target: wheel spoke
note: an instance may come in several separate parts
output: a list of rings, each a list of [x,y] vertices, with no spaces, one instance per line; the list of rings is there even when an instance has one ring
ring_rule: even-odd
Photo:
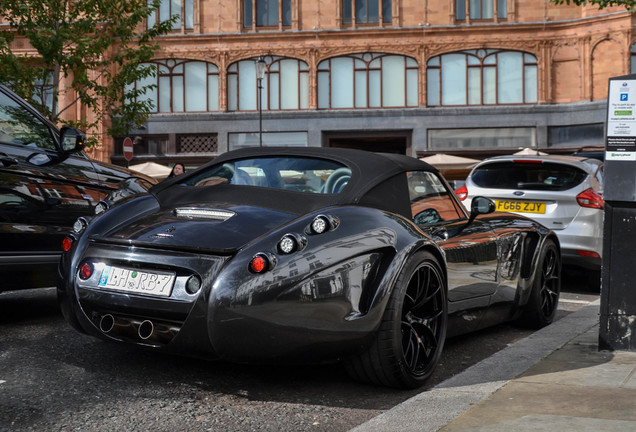
[[[409,367],[412,372],[417,373],[421,367],[428,364],[437,347],[439,342],[434,331],[430,327],[424,326],[418,326],[421,330],[419,333],[414,326],[407,323],[403,323],[403,340],[404,358]]]
[[[548,316],[551,315],[557,305],[559,293],[558,286],[560,278],[559,274],[557,257],[555,251],[549,251],[545,258],[541,276],[542,278],[541,284],[540,299],[541,303],[540,308],[544,315]]]
[[[445,308],[443,303],[445,299],[441,278],[435,269],[429,265],[423,265],[414,271],[407,286],[402,312],[401,328],[402,334],[402,346],[404,359],[410,370],[415,375],[424,374],[431,365],[441,344],[440,340],[443,336],[445,327]]]

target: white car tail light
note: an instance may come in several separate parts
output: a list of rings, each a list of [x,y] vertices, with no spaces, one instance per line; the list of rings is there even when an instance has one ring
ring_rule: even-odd
[[[604,201],[602,196],[590,188],[580,193],[576,198],[579,205],[583,207],[602,209],[604,208]]]

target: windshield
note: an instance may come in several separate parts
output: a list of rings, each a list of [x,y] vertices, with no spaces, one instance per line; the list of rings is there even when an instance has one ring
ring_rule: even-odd
[[[351,170],[343,164],[322,159],[302,157],[260,157],[227,162],[210,167],[194,175],[181,184],[199,187],[226,184],[261,187],[289,190],[318,194],[336,194],[341,192],[348,183],[351,177]]]
[[[486,188],[503,189],[517,189],[563,191],[574,187],[582,183],[588,175],[585,171],[574,166],[550,162],[538,163],[517,163],[513,161],[485,164],[475,169],[471,176],[474,183],[478,186]]]

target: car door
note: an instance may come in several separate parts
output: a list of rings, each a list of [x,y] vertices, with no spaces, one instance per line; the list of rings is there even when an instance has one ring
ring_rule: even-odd
[[[16,273],[15,283],[38,284],[35,279],[23,280],[22,271],[31,269],[36,278],[50,278],[50,274],[57,264],[63,237],[68,233],[78,216],[92,214],[92,208],[104,194],[88,161],[79,164],[81,157],[63,152],[58,143],[58,131],[40,115],[4,88],[0,88],[0,265],[6,275]]]
[[[459,203],[453,197],[452,193],[437,174],[425,171],[409,172],[407,175],[413,220],[421,229],[433,237],[446,254],[448,273],[448,288],[449,310],[453,311],[453,302],[472,301],[476,308],[488,306],[490,295],[496,292],[498,285],[497,270],[498,264],[497,239],[489,223],[478,218],[469,224],[467,216]]]

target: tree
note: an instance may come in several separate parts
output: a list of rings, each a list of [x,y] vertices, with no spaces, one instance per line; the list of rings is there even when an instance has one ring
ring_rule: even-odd
[[[624,6],[627,10],[632,11],[636,10],[636,0],[552,0],[555,4],[559,5],[564,3],[569,5],[571,3],[580,6],[589,4],[596,5],[601,9],[608,7],[617,6]]]
[[[120,136],[146,122],[153,103],[137,96],[143,95],[151,86],[136,88],[133,83],[156,73],[155,68],[144,64],[153,58],[158,48],[155,38],[170,31],[174,19],[157,23],[150,28],[145,29],[145,19],[159,7],[159,0],[0,0],[0,21],[8,24],[0,28],[0,82],[6,83],[18,94],[44,113],[52,122],[68,124],[88,132],[90,146],[99,141],[94,132],[104,119],[112,119],[107,133]],[[78,103],[95,114],[91,122],[85,116],[75,121],[62,121],[60,115]],[[31,53],[13,48],[18,38],[25,38],[32,48]],[[63,99],[63,106],[59,104],[61,91],[72,95]],[[61,88],[61,83],[66,83],[65,88]]]

